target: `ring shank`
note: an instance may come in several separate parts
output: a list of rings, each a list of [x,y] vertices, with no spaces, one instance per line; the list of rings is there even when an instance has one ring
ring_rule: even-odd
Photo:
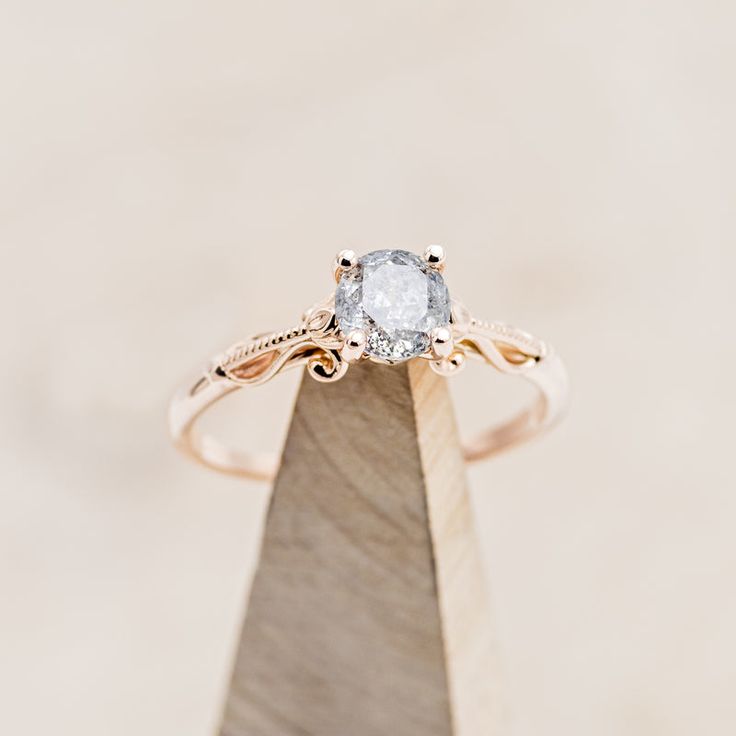
[[[532,383],[537,390],[536,395],[530,404],[510,419],[501,424],[487,429],[463,442],[463,454],[468,463],[485,459],[502,451],[527,441],[553,425],[563,412],[567,401],[567,376],[562,361],[554,352],[541,360],[523,374],[525,379]]]
[[[205,465],[220,472],[256,480],[272,480],[277,470],[277,459],[273,454],[244,452],[228,448],[210,435],[197,433],[195,426],[198,418],[212,405],[243,386],[225,376],[214,380],[211,374],[200,374],[194,382],[174,397],[170,406],[169,420],[172,437],[179,448]],[[563,363],[551,350],[545,356],[518,374],[534,385],[538,391],[532,403],[508,421],[484,431],[463,444],[464,457],[469,462],[481,460],[527,440],[551,426],[564,410],[567,398],[567,378]]]
[[[275,476],[277,458],[270,453],[256,453],[232,449],[211,435],[198,432],[195,425],[200,416],[211,406],[226,396],[242,387],[238,384],[227,380],[211,381],[200,375],[191,387],[176,394],[171,403],[169,414],[169,424],[171,434],[177,447],[204,465],[219,472],[257,480],[270,480]]]

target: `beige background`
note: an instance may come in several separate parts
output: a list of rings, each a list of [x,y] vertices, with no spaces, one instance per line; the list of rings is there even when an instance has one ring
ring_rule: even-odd
[[[552,340],[568,359],[575,395],[566,423],[546,439],[470,472],[505,666],[511,733],[517,736],[733,734],[736,727],[736,498],[733,479],[735,196],[734,4],[725,1],[493,2],[95,2],[5,2],[0,11],[0,255],[3,360],[0,387],[0,694],[0,733],[20,735],[203,736],[214,727],[255,551],[267,490],[209,474],[174,455],[165,432],[165,404],[172,389],[197,363],[243,333],[285,325],[330,288],[329,262],[337,249],[446,244],[451,288],[478,312],[518,324]],[[465,427],[500,409],[518,388],[476,368],[452,384]],[[295,382],[286,378],[232,414],[244,438],[258,435],[251,407],[273,442],[281,435]],[[489,390],[487,404],[469,402],[471,389]]]

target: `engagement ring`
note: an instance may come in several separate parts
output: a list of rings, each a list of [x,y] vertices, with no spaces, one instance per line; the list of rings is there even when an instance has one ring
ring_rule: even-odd
[[[567,400],[567,380],[563,363],[548,344],[516,328],[477,319],[459,302],[451,298],[444,280],[445,254],[441,246],[429,246],[421,257],[403,250],[377,250],[359,258],[349,249],[338,254],[333,267],[337,288],[328,299],[310,308],[292,330],[259,334],[234,345],[217,357],[172,400],[169,417],[171,433],[176,445],[206,465],[222,472],[263,480],[274,478],[277,459],[228,449],[213,438],[193,431],[195,420],[216,401],[242,387],[261,385],[286,369],[304,365],[315,380],[326,382],[339,380],[354,362],[369,360],[391,365],[412,359],[425,359],[441,376],[451,376],[463,368],[467,358],[477,358],[501,372],[526,378],[538,389],[535,401],[512,419],[486,431],[463,446],[464,456],[469,461],[479,460],[527,439],[551,425],[559,416]]]

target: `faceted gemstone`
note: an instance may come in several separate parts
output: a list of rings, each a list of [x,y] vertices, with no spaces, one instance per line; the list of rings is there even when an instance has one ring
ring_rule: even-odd
[[[335,300],[336,316],[343,335],[360,328],[368,337],[366,353],[389,362],[400,362],[424,353],[430,346],[430,333],[435,327],[448,325],[450,320],[450,297],[442,276],[418,256],[403,250],[379,250],[363,256],[355,267],[344,272],[337,287]]]

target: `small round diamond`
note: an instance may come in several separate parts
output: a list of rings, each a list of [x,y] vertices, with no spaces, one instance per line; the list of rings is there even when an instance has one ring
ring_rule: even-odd
[[[403,250],[380,250],[368,254],[359,259],[357,265],[345,271],[340,278],[335,297],[336,316],[343,334],[362,329],[367,336],[366,352],[374,357],[391,362],[400,362],[426,352],[430,345],[430,332],[436,327],[448,325],[450,321],[450,297],[442,276],[418,256]]]

